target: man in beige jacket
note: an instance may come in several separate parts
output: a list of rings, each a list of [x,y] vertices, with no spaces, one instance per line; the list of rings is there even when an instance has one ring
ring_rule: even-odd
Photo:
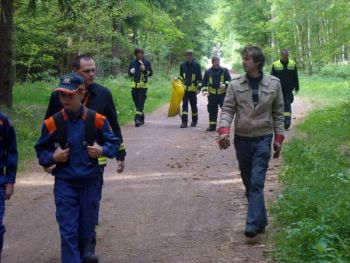
[[[283,97],[279,79],[275,77],[263,74],[263,69],[265,57],[260,47],[256,46],[247,46],[241,51],[243,68],[246,73],[245,75],[233,77],[228,87],[227,92],[221,114],[221,118],[218,131],[219,135],[219,147],[224,150],[230,146],[229,134],[232,122],[234,118],[234,144],[241,174],[242,180],[246,189],[246,195],[248,199],[248,207],[245,232],[246,237],[254,237],[258,234],[264,232],[267,222],[267,218],[263,192],[266,174],[271,154],[271,142],[274,135],[274,141],[273,145],[275,150],[274,157],[278,158],[284,138],[284,110]]]

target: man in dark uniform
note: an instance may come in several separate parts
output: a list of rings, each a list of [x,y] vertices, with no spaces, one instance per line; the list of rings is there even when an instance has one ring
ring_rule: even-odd
[[[291,118],[292,110],[291,105],[294,100],[293,90],[297,94],[299,90],[299,83],[296,62],[290,59],[289,58],[289,54],[288,50],[284,49],[281,52],[281,59],[273,63],[271,75],[272,75],[280,79],[283,94],[284,104],[284,125],[285,129],[289,128],[291,124]]]
[[[15,130],[6,114],[0,113],[0,263],[3,246],[4,237],[5,231],[5,227],[3,223],[5,212],[5,206],[6,200],[10,199],[14,192],[14,186],[16,178],[18,158],[18,155]]]
[[[125,159],[126,153],[122,135],[118,120],[115,106],[111,92],[105,87],[94,82],[96,68],[95,63],[91,56],[85,54],[76,57],[73,63],[73,70],[85,79],[84,80],[86,87],[86,94],[83,100],[84,106],[106,116],[114,132],[120,141],[120,147],[116,158],[118,165],[117,171],[120,173],[125,169]],[[46,119],[62,109],[63,107],[60,101],[58,92],[54,91],[51,95],[50,101],[46,112],[45,119]],[[102,166],[106,165],[106,158],[101,158],[99,162]]]
[[[130,64],[128,70],[129,75],[132,79],[131,86],[132,90],[131,92],[132,96],[136,109],[135,117],[134,119],[136,128],[143,125],[145,120],[144,111],[145,102],[147,97],[147,89],[148,77],[152,76],[153,72],[152,67],[150,62],[144,58],[144,50],[140,48],[136,48],[134,52],[135,58]]]
[[[181,128],[186,128],[188,121],[188,102],[191,106],[192,116],[192,120],[191,127],[196,127],[198,120],[197,95],[200,91],[202,84],[202,77],[200,64],[196,62],[193,58],[193,54],[192,50],[186,50],[186,61],[181,64],[180,69],[180,78],[183,82],[185,89],[185,93],[183,98],[182,113],[182,121]]]
[[[209,114],[209,127],[206,131],[216,131],[218,107],[222,108],[225,97],[228,84],[231,79],[231,77],[227,69],[220,66],[220,58],[215,55],[212,59],[212,67],[206,70],[204,75],[203,82],[203,87],[202,89],[203,93],[209,93],[208,98],[208,104],[207,106]]]

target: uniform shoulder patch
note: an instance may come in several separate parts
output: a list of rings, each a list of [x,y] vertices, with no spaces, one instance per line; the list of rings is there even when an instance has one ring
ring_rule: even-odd
[[[98,113],[96,113],[95,118],[95,126],[97,129],[101,129],[103,126],[105,122],[106,117],[105,116]]]
[[[57,129],[57,127],[54,119],[52,116],[50,117],[44,121],[44,123],[49,133],[49,134],[53,134]]]

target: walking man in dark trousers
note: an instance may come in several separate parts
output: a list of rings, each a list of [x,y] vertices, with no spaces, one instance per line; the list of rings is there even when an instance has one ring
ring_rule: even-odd
[[[284,106],[283,101],[283,97],[279,79],[273,76],[263,74],[263,68],[265,61],[265,57],[260,47],[256,46],[247,46],[241,51],[243,68],[246,73],[245,75],[233,77],[229,85],[222,110],[220,123],[218,131],[219,137],[218,143],[221,149],[227,149],[230,145],[229,135],[232,121],[234,120],[234,144],[241,174],[242,181],[245,187],[245,192],[248,199],[248,208],[246,221],[245,234],[248,237],[254,237],[258,234],[264,232],[265,228],[268,223],[264,199],[264,187],[265,179],[271,155],[271,147],[272,139],[274,138],[273,146],[275,150],[274,157],[278,158],[281,150],[284,138],[283,115]]]
[[[191,105],[192,117],[191,127],[196,127],[198,119],[197,94],[200,92],[202,84],[202,77],[200,64],[196,62],[193,58],[193,50],[187,50],[185,56],[186,54],[186,61],[181,64],[180,69],[180,78],[184,84],[185,92],[183,99],[182,112],[182,121],[181,128],[187,128],[188,118],[188,102]]]
[[[132,90],[131,92],[133,100],[135,105],[136,111],[134,120],[135,122],[135,126],[138,127],[145,124],[145,120],[144,109],[147,96],[147,89],[148,77],[152,76],[153,72],[152,67],[150,62],[144,58],[144,50],[140,48],[136,48],[134,52],[135,58],[130,64],[128,70],[128,75],[132,78],[131,85]]]

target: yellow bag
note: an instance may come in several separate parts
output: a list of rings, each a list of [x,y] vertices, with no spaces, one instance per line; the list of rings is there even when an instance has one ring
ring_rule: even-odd
[[[182,83],[181,80],[173,80],[172,83],[172,93],[169,108],[168,113],[168,117],[174,117],[180,114],[180,105],[182,101],[184,94],[184,88]]]

